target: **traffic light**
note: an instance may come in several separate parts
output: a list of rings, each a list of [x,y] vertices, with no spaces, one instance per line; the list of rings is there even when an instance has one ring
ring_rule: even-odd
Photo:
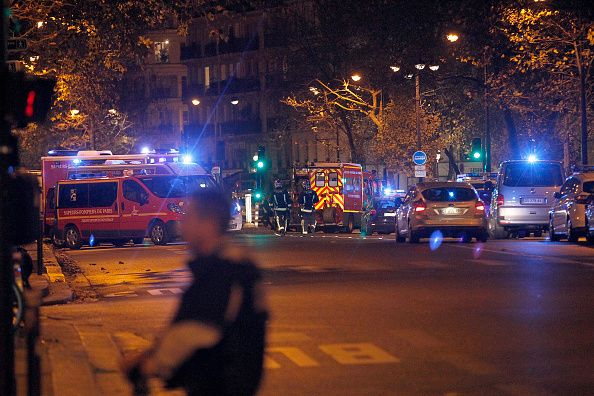
[[[11,93],[8,101],[1,104],[2,115],[7,115],[19,128],[25,127],[32,122],[43,122],[47,115],[53,102],[53,97],[55,80],[38,78],[28,78],[22,73],[5,73],[0,80],[7,83],[7,91]]]
[[[253,156],[254,163],[254,167],[257,173],[265,172],[267,168],[267,161],[266,157],[265,148],[264,146],[260,146],[259,145],[257,154]]]
[[[476,160],[481,160],[483,156],[482,143],[481,138],[474,138],[472,139],[471,150],[471,159]]]
[[[260,201],[264,198],[264,194],[263,192],[259,190],[255,190],[253,196],[255,201]]]

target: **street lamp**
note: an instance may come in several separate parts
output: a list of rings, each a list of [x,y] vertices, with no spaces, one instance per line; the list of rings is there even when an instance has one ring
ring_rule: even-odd
[[[488,97],[487,72],[487,47],[484,46],[482,59],[483,63],[483,77],[482,82],[478,79],[476,80],[478,84],[482,83],[483,103],[484,133],[484,144],[485,142],[483,161],[483,170],[490,173],[492,169],[491,164],[491,140],[490,121]],[[445,38],[450,42],[453,43],[459,39],[459,35],[455,33],[448,33]]]
[[[446,35],[447,40],[453,43],[454,42],[456,42],[459,38],[458,34],[454,33],[450,33]]]
[[[351,77],[352,80],[356,82],[360,81],[362,77],[361,76],[360,74],[353,74]]]
[[[71,109],[70,111],[70,115],[73,116],[75,116],[79,114],[80,112],[80,110],[76,109]]]
[[[230,102],[232,105],[238,105],[239,101],[238,99],[235,99]]]
[[[417,63],[419,64],[415,64],[415,68],[420,71],[421,70],[423,70],[424,69],[426,65],[422,63]]]
[[[191,102],[193,106],[197,106],[201,103],[199,99],[195,98],[194,97],[191,101]]]
[[[390,69],[394,72],[398,72],[400,69],[400,67],[398,66],[390,66]]]

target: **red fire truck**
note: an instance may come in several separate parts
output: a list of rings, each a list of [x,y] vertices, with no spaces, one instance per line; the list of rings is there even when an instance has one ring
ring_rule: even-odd
[[[207,179],[207,183],[211,184],[212,176],[198,164],[187,161],[178,153],[156,154],[113,155],[108,151],[100,152],[79,152],[74,155],[63,155],[42,157],[42,210],[44,221],[44,235],[52,237],[52,230],[56,221],[55,205],[56,201],[55,187],[58,181],[94,178],[111,178],[124,176],[157,175],[201,176]]]
[[[309,181],[312,189],[318,194],[319,201],[316,206],[316,218],[317,224],[324,232],[339,230],[346,232],[351,232],[356,228],[360,228],[362,215],[364,209],[363,204],[365,194],[373,194],[373,187],[368,182],[369,175],[363,172],[361,165],[350,163],[312,163],[312,165],[304,168],[294,169],[295,196],[293,201],[298,207],[297,198],[301,183],[305,180]]]

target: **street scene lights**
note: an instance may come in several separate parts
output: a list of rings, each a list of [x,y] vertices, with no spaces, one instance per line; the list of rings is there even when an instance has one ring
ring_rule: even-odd
[[[194,97],[191,101],[191,102],[193,106],[197,106],[201,103],[199,99],[195,98]]]
[[[360,81],[362,78],[360,74],[356,73],[351,76],[351,79],[356,82]]]
[[[70,111],[70,115],[73,116],[75,116],[79,114],[80,112],[80,110],[76,109],[71,109]]]
[[[237,105],[239,104],[239,100],[238,99],[234,99],[233,101],[232,99],[230,103],[233,105]]]

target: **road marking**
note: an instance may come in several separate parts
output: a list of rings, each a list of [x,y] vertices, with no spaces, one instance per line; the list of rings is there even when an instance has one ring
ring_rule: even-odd
[[[520,256],[524,258],[531,258],[545,260],[555,260],[555,264],[574,264],[586,266],[590,267],[594,267],[594,264],[590,263],[586,263],[579,261],[566,259],[556,256],[544,256],[529,254],[522,252],[513,252],[498,250],[483,248],[481,248],[481,252],[488,252],[505,255],[510,255],[516,257]],[[457,245],[449,245],[449,246],[467,249],[474,250],[477,248],[471,246]]]
[[[154,296],[169,295],[182,294],[183,290],[180,288],[159,288],[157,289],[150,289],[146,290],[149,294]]]
[[[136,292],[132,291],[123,291],[119,292],[116,292],[104,295],[103,297],[111,298],[118,297],[137,297],[138,295]]]
[[[300,367],[316,367],[320,364],[300,349],[295,347],[270,347],[266,349],[266,354],[279,353],[283,355],[297,366]],[[278,368],[282,367],[278,363],[268,356],[267,360],[270,368]]]
[[[515,264],[499,260],[479,259],[468,259],[470,260],[465,260],[471,264],[478,264],[488,266],[507,266]]]
[[[298,332],[270,332],[267,338],[269,343],[292,342],[304,342],[309,341],[312,339],[304,333]]]
[[[443,346],[443,343],[436,338],[424,331],[415,329],[400,329],[398,330],[392,330],[391,333],[395,336],[404,340],[413,346],[419,348],[438,348]]]
[[[338,363],[346,365],[373,364],[400,363],[400,359],[392,355],[371,343],[342,343],[340,344],[324,344],[319,346],[320,350],[321,350],[335,359]]]

